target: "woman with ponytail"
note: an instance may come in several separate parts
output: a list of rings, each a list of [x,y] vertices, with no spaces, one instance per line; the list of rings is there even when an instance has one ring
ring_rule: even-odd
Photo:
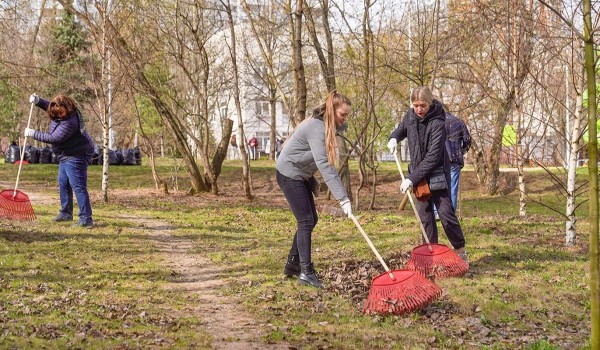
[[[326,183],[334,198],[338,200],[343,211],[346,215],[351,216],[351,204],[344,187],[335,168],[337,153],[336,131],[343,129],[351,111],[351,102],[347,97],[333,90],[328,95],[325,103],[315,108],[312,117],[307,119],[298,125],[285,143],[276,164],[276,175],[278,183],[288,202],[297,222],[297,227],[287,261],[284,268],[284,274],[288,277],[298,276],[298,283],[319,288],[324,288],[316,275],[311,256],[311,234],[318,220],[313,194],[318,190],[318,182],[313,175],[318,170]]]

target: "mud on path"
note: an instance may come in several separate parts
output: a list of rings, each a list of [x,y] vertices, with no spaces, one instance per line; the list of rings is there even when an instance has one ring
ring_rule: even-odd
[[[173,227],[169,223],[144,217],[120,216],[140,227],[143,227],[164,257],[167,268],[171,269],[176,277],[167,284],[166,288],[192,294],[196,294],[194,299],[200,301],[186,310],[190,314],[202,320],[207,332],[212,336],[212,348],[232,350],[243,349],[287,349],[294,348],[284,344],[268,344],[263,342],[261,338],[267,325],[256,322],[254,317],[242,309],[239,302],[233,298],[220,294],[219,289],[227,284],[224,270],[206,258],[192,252],[194,245],[194,241],[184,238],[177,237],[172,234]]]

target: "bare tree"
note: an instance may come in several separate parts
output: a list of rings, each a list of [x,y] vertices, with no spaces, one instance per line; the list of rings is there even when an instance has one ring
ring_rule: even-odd
[[[592,24],[592,5],[590,0],[582,0],[583,34],[560,11],[543,0],[538,1],[560,17],[584,43],[585,70],[588,94],[588,125],[589,141],[588,145],[589,161],[589,209],[590,231],[590,261],[591,317],[591,335],[590,344],[592,349],[596,350],[600,349],[600,261],[598,203],[598,159],[597,155],[598,147],[596,126],[597,122],[596,77],[596,60],[595,53],[596,47],[593,34],[595,30]]]
[[[135,45],[130,44],[122,33],[123,27],[115,25],[111,18],[106,18],[105,25],[105,29],[111,45],[122,64],[129,67],[132,75],[138,83],[141,90],[149,96],[162,118],[173,139],[176,148],[182,156],[187,168],[190,177],[192,188],[192,192],[200,192],[208,189],[196,163],[188,143],[186,129],[181,120],[177,117],[177,113],[170,107],[163,94],[160,87],[153,85],[144,68],[142,63],[138,58],[141,54],[135,50]],[[76,12],[82,20],[84,20],[88,27],[99,32],[97,25],[94,21],[91,13],[84,8],[83,10],[76,10],[70,2],[60,0],[61,5]]]
[[[240,81],[237,60],[237,43],[236,34],[231,5],[229,0],[226,1],[220,0],[225,9],[228,21],[230,36],[229,50],[233,69],[233,95],[235,103],[236,111],[238,118],[238,128],[240,135],[244,135],[244,128],[241,104],[240,99]],[[252,199],[252,195],[250,185],[250,167],[245,147],[240,147],[240,152],[243,162],[242,185],[246,199]],[[245,145],[244,138],[242,138],[242,144]]]
[[[329,21],[330,5],[328,0],[321,0],[319,12],[321,15],[321,23],[317,23],[313,14],[313,9],[309,6],[308,2],[305,0],[305,8],[307,27],[310,34],[310,38],[317,55],[327,91],[337,90],[336,82],[334,52],[332,34]],[[338,173],[348,195],[350,200],[353,200],[348,160],[351,156],[344,137],[338,133],[337,139],[340,161],[338,167]],[[325,51],[319,38],[317,27],[322,28],[325,44]]]
[[[292,63],[295,85],[294,95],[295,109],[295,117],[291,119],[294,127],[306,118],[307,96],[307,89],[302,50],[302,34],[304,10],[304,0],[295,0],[295,8],[293,8],[293,0],[287,0],[285,7],[286,12],[288,16],[292,54]]]

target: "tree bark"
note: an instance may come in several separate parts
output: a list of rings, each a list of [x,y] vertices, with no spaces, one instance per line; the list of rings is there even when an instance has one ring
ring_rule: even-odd
[[[242,175],[242,185],[245,197],[248,199],[252,199],[250,174],[250,166],[245,146],[246,144],[242,112],[240,99],[239,78],[239,74],[237,65],[236,36],[230,1],[228,0],[226,4],[222,1],[223,5],[225,5],[228,18],[231,38],[230,53],[233,68],[234,90],[234,98],[238,120],[238,130],[241,136],[241,143],[239,148],[243,164]],[[231,132],[231,125],[230,127],[230,134]]]

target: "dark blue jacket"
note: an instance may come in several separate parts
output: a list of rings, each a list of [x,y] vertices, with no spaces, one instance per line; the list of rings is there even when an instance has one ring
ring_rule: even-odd
[[[36,131],[33,137],[36,140],[47,143],[52,144],[52,150],[56,155],[58,160],[61,161],[69,157],[85,155],[92,156],[94,151],[94,144],[91,138],[85,130],[81,130],[80,119],[76,110],[63,119],[53,119],[49,124],[48,132]],[[49,105],[49,101],[40,98],[36,106],[47,112]]]
[[[446,113],[446,121],[445,125],[447,137],[446,144],[446,149],[450,159],[451,163],[459,164],[461,167],[464,166],[464,160],[463,155],[467,153],[471,145],[471,136],[464,122],[459,118],[449,113]]]
[[[444,144],[446,139],[445,118],[445,114],[439,101],[434,100],[427,114],[422,118],[418,117],[412,108],[406,113],[402,121],[396,129],[391,133],[390,138],[395,138],[398,142],[408,137],[408,145],[411,160],[409,166],[409,175],[407,176],[415,185],[424,178],[429,179],[435,169],[442,168],[448,181],[449,179],[449,160],[444,148]]]

